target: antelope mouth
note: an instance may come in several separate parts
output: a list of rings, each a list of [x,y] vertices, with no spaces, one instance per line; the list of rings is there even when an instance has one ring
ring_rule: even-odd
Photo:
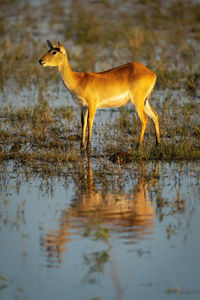
[[[39,61],[40,65],[44,66],[46,63],[47,62],[44,62],[41,58]]]

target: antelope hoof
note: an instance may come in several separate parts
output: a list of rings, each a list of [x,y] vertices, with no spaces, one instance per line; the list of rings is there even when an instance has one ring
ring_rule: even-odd
[[[137,143],[136,148],[137,149],[139,149],[137,150],[141,149],[141,144],[139,143]]]
[[[157,140],[156,138],[156,146],[159,146],[160,144],[160,140]]]

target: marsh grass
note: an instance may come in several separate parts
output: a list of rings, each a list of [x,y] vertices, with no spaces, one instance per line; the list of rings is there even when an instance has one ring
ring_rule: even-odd
[[[80,159],[81,155],[80,151],[81,129],[77,124],[77,115],[72,107],[65,107],[53,108],[43,99],[40,104],[32,107],[17,108],[7,107],[1,111],[0,117],[2,121],[0,129],[0,160],[15,160],[27,165],[32,166],[33,170],[41,169],[46,172],[52,171],[52,166],[57,166],[59,171],[64,166],[70,163],[75,163]],[[112,124],[103,124],[101,131],[101,143],[104,148],[98,147],[91,154],[97,157],[101,155],[108,158],[117,152],[124,151],[129,152],[124,162],[148,160],[170,161],[175,160],[187,160],[200,159],[200,141],[199,106],[192,101],[181,105],[169,101],[159,105],[156,109],[160,111],[159,115],[161,136],[161,144],[155,147],[155,138],[154,127],[150,119],[145,135],[143,144],[138,150],[137,146],[140,130],[140,123],[132,108],[123,107],[119,118]],[[99,131],[93,128],[94,136]]]
[[[2,121],[1,123],[0,136],[1,142],[0,161],[13,159],[14,160],[19,161],[24,164],[30,166],[35,170],[40,169],[48,171],[53,170],[52,166],[56,164],[59,169],[60,164],[65,164],[75,159],[79,152],[74,151],[71,142],[66,143],[65,138],[70,132],[68,124],[73,120],[73,110],[70,108],[66,108],[62,107],[53,109],[49,107],[48,103],[44,101],[44,102],[33,107],[27,107],[14,110],[10,107],[8,107],[2,111],[0,116]]]

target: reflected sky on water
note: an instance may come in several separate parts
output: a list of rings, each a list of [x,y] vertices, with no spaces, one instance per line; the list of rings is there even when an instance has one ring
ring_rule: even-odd
[[[170,164],[164,163],[132,164],[125,166],[117,166],[101,158],[97,163],[96,159],[89,160],[85,158],[77,165],[77,169],[66,175],[42,178],[40,174],[28,173],[26,168],[17,167],[10,163],[2,165],[1,178],[1,204],[0,224],[1,254],[0,273],[1,299],[131,299],[135,297],[139,299],[166,299],[170,296],[174,299],[179,296],[184,299],[199,299],[199,289],[200,265],[198,260],[200,245],[199,230],[200,222],[198,217],[200,212],[199,203],[199,167],[197,163],[176,163]]]

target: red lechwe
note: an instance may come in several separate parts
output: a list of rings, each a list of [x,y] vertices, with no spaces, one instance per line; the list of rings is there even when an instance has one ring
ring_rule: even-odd
[[[82,111],[81,115],[82,129],[82,141],[81,145],[85,146],[86,129],[88,124],[88,150],[91,146],[91,135],[93,122],[95,115],[97,109],[102,108],[120,107],[130,101],[134,105],[141,122],[141,131],[139,145],[142,145],[143,138],[147,123],[147,116],[153,120],[155,126],[156,138],[156,144],[160,144],[160,139],[158,117],[157,113],[152,109],[148,101],[156,81],[156,75],[150,70],[143,65],[137,62],[128,63],[124,65],[102,72],[97,73],[91,72],[74,72],[70,67],[66,51],[62,44],[58,42],[58,46],[52,43],[48,39],[47,43],[50,49],[38,62],[43,66],[58,67],[63,81],[67,89],[71,94],[76,103],[80,105]]]

